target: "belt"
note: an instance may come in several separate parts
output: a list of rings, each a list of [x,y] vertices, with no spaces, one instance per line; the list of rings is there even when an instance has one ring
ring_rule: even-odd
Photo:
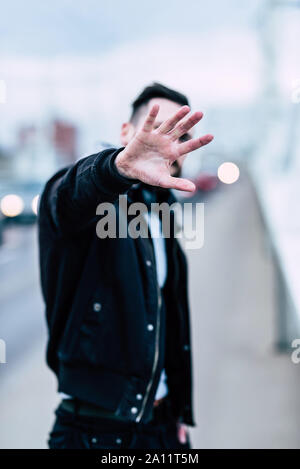
[[[63,399],[59,407],[69,412],[75,413],[80,416],[91,417],[102,417],[128,421],[128,418],[117,415],[113,412],[95,405],[85,402],[74,399]],[[160,406],[162,402],[166,399],[167,396],[157,399],[153,403],[153,407],[156,408]]]

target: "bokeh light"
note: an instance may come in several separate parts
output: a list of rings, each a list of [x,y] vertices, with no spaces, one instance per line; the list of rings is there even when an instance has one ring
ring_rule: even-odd
[[[13,194],[9,194],[5,196],[4,196],[1,201],[1,210],[4,215],[8,217],[13,217],[17,216],[21,214],[24,208],[24,203],[21,197],[17,195]]]
[[[230,162],[226,162],[222,164],[221,164],[218,169],[218,177],[222,183],[227,184],[232,184],[236,182],[239,178],[240,174],[240,171],[238,167],[235,163]]]
[[[37,215],[38,211],[39,195],[37,195],[32,199],[31,208],[32,206],[32,210],[35,215]]]

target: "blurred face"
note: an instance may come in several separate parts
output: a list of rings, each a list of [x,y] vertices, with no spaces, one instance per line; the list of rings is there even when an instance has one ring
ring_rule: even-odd
[[[155,104],[159,104],[160,108],[155,123],[155,129],[164,121],[169,118],[177,111],[183,106],[170,100],[163,98],[153,98],[142,107],[142,111],[139,115],[137,122],[133,123],[127,122],[122,125],[121,134],[121,142],[123,146],[126,146],[136,133],[140,129],[143,124],[147,114],[151,107]],[[184,155],[179,158],[172,164],[171,171],[171,175],[176,177],[180,177],[183,162],[187,155]],[[188,133],[179,138],[179,142],[184,142],[193,137],[194,129],[191,129]]]

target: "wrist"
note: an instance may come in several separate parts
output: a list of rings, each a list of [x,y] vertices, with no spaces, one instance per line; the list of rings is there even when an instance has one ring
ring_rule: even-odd
[[[119,152],[113,161],[113,169],[115,173],[120,179],[129,182],[127,183],[135,184],[140,182],[140,180],[135,178],[133,177],[135,176],[131,175],[129,171],[126,171],[126,167],[129,165],[125,163],[127,159],[126,156],[124,159],[124,148],[123,150]]]
[[[125,162],[126,160],[125,155],[125,150],[122,150],[117,156],[114,161],[114,165],[119,174],[123,177],[130,179],[134,179],[130,174],[126,166],[127,166]]]

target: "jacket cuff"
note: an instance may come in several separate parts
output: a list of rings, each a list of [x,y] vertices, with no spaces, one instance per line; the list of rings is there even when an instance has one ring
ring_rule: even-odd
[[[94,181],[99,190],[109,193],[118,194],[123,193],[130,189],[132,185],[140,182],[139,180],[135,179],[128,178],[120,174],[117,169],[114,163],[117,156],[125,147],[122,147],[117,149],[113,148],[107,149],[99,153],[97,156],[92,169],[92,173]]]

